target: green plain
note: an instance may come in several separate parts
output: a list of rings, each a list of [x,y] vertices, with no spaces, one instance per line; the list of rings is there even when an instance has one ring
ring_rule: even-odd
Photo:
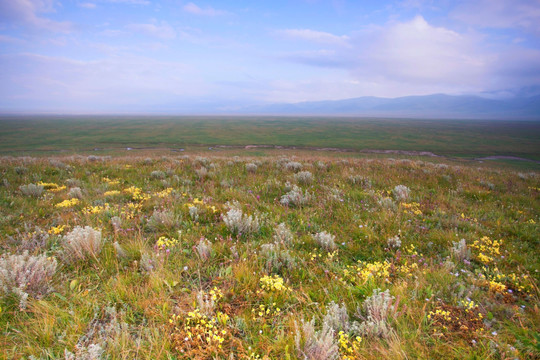
[[[239,117],[123,116],[2,116],[0,120],[0,153],[6,154],[24,151],[48,151],[67,150],[80,151],[96,149],[145,148],[179,148],[193,145],[224,146],[266,145],[347,149],[356,150],[383,150],[428,151],[439,155],[460,157],[511,156],[540,160],[540,121],[465,120],[441,120],[307,117]]]

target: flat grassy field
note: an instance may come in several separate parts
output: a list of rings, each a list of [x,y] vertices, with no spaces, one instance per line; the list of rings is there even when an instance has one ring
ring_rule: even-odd
[[[0,359],[478,359],[540,359],[540,241],[540,174],[475,164],[469,165],[438,158],[422,160],[346,157],[348,154],[304,153],[285,152],[253,157],[202,154],[126,156],[2,157],[0,163]],[[123,124],[116,130],[102,129],[97,122],[88,136],[89,125],[66,122],[65,126],[81,136],[80,147],[97,139],[117,144]],[[45,121],[42,144],[33,125],[28,127],[32,146],[78,145],[62,129],[55,132]],[[142,140],[145,128],[153,139],[161,138],[167,127],[179,127],[178,122],[161,120],[159,130],[149,128],[147,119],[138,125],[130,122],[134,137]],[[215,132],[216,142],[233,135],[223,136],[209,125],[219,120],[187,126],[194,142],[203,132]],[[22,123],[1,132],[23,135]],[[294,127],[299,134],[310,125],[303,120]],[[336,128],[362,128],[352,120]],[[248,121],[222,120],[238,127]],[[270,134],[275,142],[289,138]],[[326,119],[317,129],[331,128]],[[25,146],[23,138],[10,146]],[[254,121],[250,131],[262,126]],[[271,127],[273,120],[265,120],[264,126]],[[122,135],[128,146],[130,136]]]
[[[440,155],[460,157],[513,156],[536,160],[540,160],[540,121],[429,120],[348,118],[262,117],[109,117],[98,116],[72,117],[10,117],[0,117],[0,154],[15,154],[25,151],[67,150],[78,151],[97,149],[144,148],[181,148],[193,145],[213,146],[218,145],[243,146],[248,145],[271,145],[322,148],[327,147],[358,150],[372,149],[380,150],[427,151]]]

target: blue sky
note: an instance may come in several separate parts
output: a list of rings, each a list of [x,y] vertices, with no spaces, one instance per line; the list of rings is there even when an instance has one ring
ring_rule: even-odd
[[[398,1],[295,0],[287,1],[75,0],[0,0],[0,111],[81,113],[204,112],[204,108],[225,110],[255,104],[343,99],[364,96],[393,97],[439,93],[456,94],[479,94],[492,97],[510,97],[524,89],[540,87],[540,0]]]

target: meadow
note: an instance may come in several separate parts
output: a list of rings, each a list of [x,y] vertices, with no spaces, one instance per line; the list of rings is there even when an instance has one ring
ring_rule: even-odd
[[[539,268],[540,177],[537,172],[436,158],[399,158],[356,157],[337,153],[274,151],[255,156],[235,156],[236,151],[176,154],[168,151],[158,154],[115,156],[80,155],[0,158],[0,246],[0,357],[7,359],[534,359],[540,358]],[[32,126],[25,140],[15,140],[15,135],[25,133],[23,122],[1,128],[5,149],[55,149],[64,146],[109,146],[106,134],[77,123],[66,125],[73,137],[81,127],[76,143],[65,134],[66,129],[43,124],[43,144]],[[539,158],[534,131],[520,130],[523,147],[489,139],[448,150],[448,154],[501,152]],[[133,131],[110,141],[127,147],[145,131],[133,125]],[[411,150],[444,151],[445,143],[437,143],[439,150],[429,148],[427,138],[410,146]],[[173,146],[177,135],[157,141]],[[264,140],[239,137],[238,142],[256,143]],[[510,128],[503,130],[499,132],[517,141]],[[316,146],[335,146],[335,138],[320,143]],[[352,137],[344,136],[343,145],[353,147]],[[288,142],[279,133],[271,143]],[[312,133],[298,139],[308,146]],[[153,136],[150,132],[147,145],[155,145]],[[219,143],[225,144],[225,135],[219,133]],[[232,126],[222,132],[232,136]]]
[[[38,152],[109,150],[131,148],[161,148],[178,149],[196,146],[205,147],[220,145],[236,146],[261,145],[307,148],[336,148],[357,151],[366,150],[385,150],[426,151],[445,156],[467,158],[490,156],[513,156],[539,161],[540,157],[540,121],[530,121],[384,119],[368,118],[291,117],[214,117],[86,116],[4,116],[0,118],[0,153],[21,155],[21,151],[32,155]]]

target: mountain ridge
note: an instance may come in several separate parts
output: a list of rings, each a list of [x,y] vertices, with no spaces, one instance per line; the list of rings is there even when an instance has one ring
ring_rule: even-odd
[[[492,99],[471,95],[460,95],[433,94],[429,95],[417,95],[392,98],[385,98],[369,96],[339,100],[309,101],[294,103],[279,103],[244,107],[237,111],[241,113],[284,115],[339,115],[362,116],[395,116],[459,118],[495,118],[540,119],[540,95],[507,99]]]

